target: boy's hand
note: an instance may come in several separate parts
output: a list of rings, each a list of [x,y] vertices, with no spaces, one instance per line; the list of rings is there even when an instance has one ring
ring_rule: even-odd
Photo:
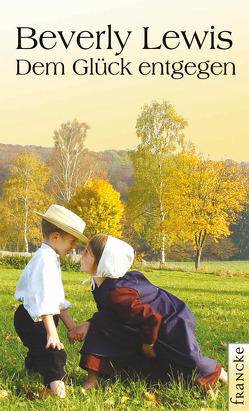
[[[144,355],[148,358],[156,358],[156,356],[157,356],[155,351],[153,347],[153,344],[149,345],[150,344],[143,344],[142,347],[142,351]]]
[[[72,330],[68,331],[68,338],[71,343],[73,343],[77,340],[84,341],[88,332],[90,326],[90,322],[86,321],[78,326],[74,327]]]
[[[59,350],[63,350],[64,348],[64,347],[63,343],[60,342],[59,337],[57,333],[58,332],[49,334],[48,332],[47,337],[47,344],[45,348],[48,349],[50,346],[55,349],[55,348]]]
[[[48,349],[50,346],[55,349],[62,350],[64,349],[64,345],[60,342],[56,327],[54,321],[53,316],[51,315],[42,315],[42,319],[47,332],[47,344],[45,348]]]

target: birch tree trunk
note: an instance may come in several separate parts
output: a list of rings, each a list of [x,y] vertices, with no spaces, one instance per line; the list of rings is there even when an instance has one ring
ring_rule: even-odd
[[[85,183],[81,181],[82,168],[85,158],[86,148],[85,150],[84,144],[87,135],[87,131],[90,127],[85,123],[80,123],[76,120],[62,124],[59,130],[54,132],[54,145],[53,166],[54,170],[53,177],[55,188],[55,192],[57,196],[62,203],[68,203],[73,195],[75,194],[77,186],[81,183]]]

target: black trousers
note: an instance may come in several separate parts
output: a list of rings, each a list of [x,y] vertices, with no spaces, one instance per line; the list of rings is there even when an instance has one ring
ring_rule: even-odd
[[[16,332],[24,344],[29,350],[25,359],[25,365],[27,369],[38,371],[43,377],[44,385],[49,387],[49,383],[56,380],[60,380],[64,378],[66,374],[64,368],[66,364],[66,354],[64,350],[53,349],[51,346],[47,350],[45,347],[47,343],[47,332],[43,322],[44,321],[34,322],[22,304],[17,309],[14,316],[14,324]],[[56,327],[58,327],[59,317],[55,314],[54,319]]]

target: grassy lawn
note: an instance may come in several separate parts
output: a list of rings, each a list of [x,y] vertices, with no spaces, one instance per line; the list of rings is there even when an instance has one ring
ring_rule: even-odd
[[[200,272],[211,273],[218,273],[221,275],[238,275],[236,276],[245,275],[249,275],[249,261],[221,261],[223,262],[217,261],[202,261],[200,265]],[[195,271],[194,262],[166,262],[165,265],[166,269],[184,270]]]
[[[72,345],[67,341],[65,327],[60,323],[59,333],[65,345],[68,356],[67,367],[67,398],[63,400],[52,397],[45,399],[39,399],[42,392],[42,379],[36,374],[30,375],[21,371],[23,366],[26,349],[18,339],[13,328],[13,315],[18,303],[13,296],[21,270],[1,269],[0,274],[1,334],[0,365],[1,369],[0,380],[0,409],[17,410],[93,410],[99,411],[108,410],[195,410],[208,409],[227,410],[227,391],[226,387],[218,385],[220,392],[216,401],[209,400],[196,386],[185,387],[178,383],[156,386],[146,385],[145,381],[127,381],[122,384],[118,377],[112,381],[102,381],[99,389],[83,394],[81,388],[86,380],[86,373],[78,367],[79,353],[82,343],[78,342]],[[197,337],[204,355],[214,358],[227,369],[227,343],[232,342],[248,342],[248,322],[249,318],[248,301],[248,277],[239,277],[221,276],[214,274],[159,270],[146,268],[142,271],[155,284],[166,289],[184,300],[193,311],[197,321]],[[95,309],[90,290],[90,284],[81,285],[82,280],[86,278],[86,274],[63,272],[63,280],[67,299],[72,302],[71,314],[77,323],[81,322],[89,318],[94,313]]]

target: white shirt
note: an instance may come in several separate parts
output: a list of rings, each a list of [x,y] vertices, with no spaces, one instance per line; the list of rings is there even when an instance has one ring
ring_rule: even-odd
[[[50,315],[60,314],[61,309],[66,309],[71,307],[71,305],[65,298],[64,290],[62,282],[59,256],[56,253],[51,247],[43,243],[39,249],[35,253],[33,257],[25,268],[18,282],[15,293],[15,298],[23,303],[24,307],[35,322],[42,320],[42,315]]]

